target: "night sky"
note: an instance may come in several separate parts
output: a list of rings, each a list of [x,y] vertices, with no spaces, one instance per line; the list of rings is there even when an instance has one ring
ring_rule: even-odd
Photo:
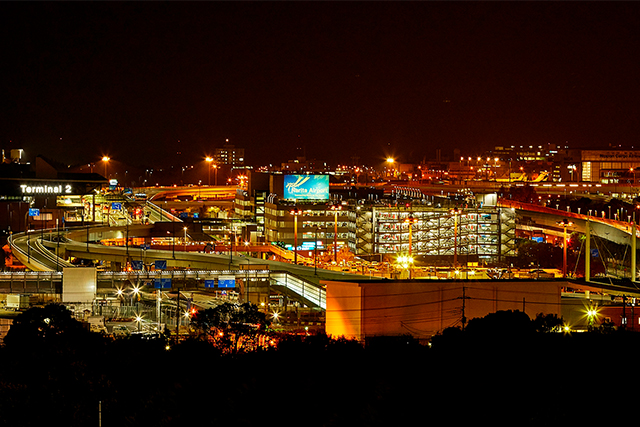
[[[5,3],[0,4],[2,44],[0,134],[1,148],[24,148],[29,156],[41,155],[69,164],[97,161],[104,154],[131,166],[194,164],[226,141],[246,149],[247,162],[256,166],[284,161],[302,155],[334,163],[350,163],[356,155],[364,163],[377,164],[390,154],[407,163],[435,157],[435,149],[461,149],[463,154],[474,155],[498,145],[568,144],[573,147],[639,146],[640,122],[640,4],[636,2],[499,2],[477,3],[453,2],[263,2]]]

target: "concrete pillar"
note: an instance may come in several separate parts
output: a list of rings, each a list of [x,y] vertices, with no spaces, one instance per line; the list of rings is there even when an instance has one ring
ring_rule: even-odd
[[[636,280],[636,226],[635,222],[632,223],[631,236],[631,279],[634,283]]]
[[[590,281],[590,270],[591,256],[590,237],[591,233],[590,228],[590,222],[587,218],[586,225],[585,250],[585,281]]]

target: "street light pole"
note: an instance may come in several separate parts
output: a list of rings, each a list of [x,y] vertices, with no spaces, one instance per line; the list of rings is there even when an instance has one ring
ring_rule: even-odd
[[[561,221],[558,221],[557,224],[563,226],[563,268],[562,272],[563,274],[563,278],[567,278],[567,228],[574,224],[566,218]],[[589,256],[589,254],[586,255]]]
[[[457,249],[458,233],[458,217],[459,209],[455,208],[450,211],[454,214],[454,266],[457,266],[458,262],[458,253]]]
[[[417,219],[412,216],[409,216],[406,220],[405,218],[405,223],[409,223],[409,256],[413,255],[412,254],[412,225],[416,223],[417,223]]]
[[[107,172],[107,167],[109,160],[110,162],[110,157],[106,156],[103,156],[102,160],[104,163],[105,174],[105,178],[108,179]]]
[[[187,228],[186,226],[183,228],[184,232],[184,251],[186,254],[187,250]]]
[[[207,162],[208,168],[208,186],[210,186],[210,178],[211,166],[211,162],[213,162],[213,158],[209,157],[206,157],[205,161]]]
[[[337,222],[338,211],[342,210],[342,206],[338,204],[330,205],[330,209],[334,211],[334,261],[337,266],[337,233],[338,229]]]
[[[302,215],[303,211],[299,209],[295,208],[290,211],[290,213],[294,218],[294,264],[297,265],[297,249],[298,245],[297,232],[297,217],[301,215]]]
[[[317,224],[314,228],[314,240],[315,238],[314,245],[314,275],[318,276],[317,275],[317,257],[318,233],[318,227]]]

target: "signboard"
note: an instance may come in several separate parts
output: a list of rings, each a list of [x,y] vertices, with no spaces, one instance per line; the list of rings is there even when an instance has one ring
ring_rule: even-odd
[[[49,184],[51,185],[37,183],[39,184],[20,184],[19,186],[23,194],[30,195],[38,195],[40,194],[45,195],[72,194],[72,186],[69,184]]]
[[[135,270],[142,270],[143,268],[143,262],[140,260],[132,260],[131,263],[132,269]]]
[[[167,261],[165,260],[157,260],[153,263],[155,264],[155,269],[160,270],[165,270],[167,267]]]
[[[208,279],[204,281],[205,288],[214,288],[215,284],[215,281],[212,279]]]
[[[111,210],[122,210],[122,204],[117,202],[112,202],[111,205]]]
[[[235,288],[235,276],[220,276],[218,280],[218,287],[221,288]]]
[[[329,175],[295,175],[284,175],[284,199],[305,200],[329,200]]]
[[[157,278],[153,280],[155,289],[170,289],[171,287],[171,278]]]
[[[40,216],[40,210],[37,208],[29,208],[28,216],[31,217],[36,217]]]

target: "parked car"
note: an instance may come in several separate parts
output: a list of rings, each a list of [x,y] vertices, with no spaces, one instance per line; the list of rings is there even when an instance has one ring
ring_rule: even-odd
[[[530,270],[529,274],[531,278],[537,278],[535,279],[544,278],[553,278],[556,276],[552,273],[547,272],[544,270],[540,269]]]

